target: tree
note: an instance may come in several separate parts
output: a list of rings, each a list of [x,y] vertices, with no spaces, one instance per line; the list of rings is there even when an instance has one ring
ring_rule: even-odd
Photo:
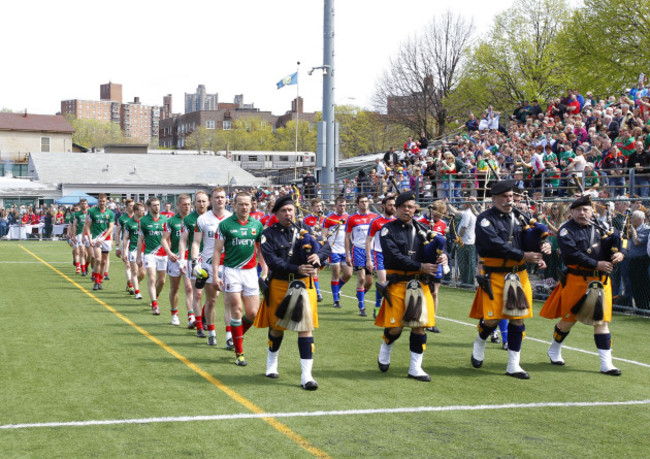
[[[571,15],[565,0],[516,0],[511,8],[496,16],[493,27],[486,40],[479,41],[473,49],[469,63],[465,68],[453,102],[457,106],[470,105],[481,110],[492,104],[498,109],[509,109],[517,100],[547,99],[555,97],[565,89],[569,80],[564,63],[560,58],[560,43],[559,36],[563,29],[564,19]]]
[[[204,150],[208,148],[210,133],[205,127],[200,126],[192,132],[186,139],[186,148],[190,150]]]
[[[389,60],[388,68],[381,76],[375,92],[374,101],[378,107],[386,107],[389,118],[417,133],[424,131],[430,138],[435,128],[438,137],[444,133],[447,122],[454,117],[445,104],[447,98],[458,84],[461,69],[464,64],[474,27],[472,22],[467,22],[462,16],[447,12],[431,21],[421,34],[410,38],[401,45],[396,57]]]
[[[276,129],[276,140],[277,138],[276,150],[281,151],[295,151],[296,147],[296,121],[292,120],[287,122],[286,126]],[[298,151],[316,151],[317,143],[317,133],[315,127],[312,127],[308,121],[301,120],[298,125]]]
[[[124,143],[126,140],[118,124],[110,121],[104,122],[92,119],[77,119],[72,116],[68,116],[68,121],[75,130],[72,139],[74,143],[81,145],[87,148],[101,148],[108,144]]]
[[[347,158],[358,155],[378,152],[386,150],[392,145],[401,144],[410,131],[399,124],[389,122],[387,117],[376,112],[364,110],[352,105],[336,106],[336,120],[339,124],[339,149],[341,158]]]
[[[561,38],[563,59],[567,64],[566,69],[570,74],[577,87],[591,89],[596,94],[618,93],[636,81],[640,73],[648,73],[648,63],[650,59],[650,3],[646,0],[584,0],[584,4],[575,10]]]

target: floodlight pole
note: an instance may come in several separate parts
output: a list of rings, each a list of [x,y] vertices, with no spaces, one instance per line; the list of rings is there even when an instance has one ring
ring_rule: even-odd
[[[335,183],[335,166],[336,162],[335,153],[335,121],[334,108],[335,98],[334,77],[335,73],[334,60],[334,0],[324,0],[324,52],[323,65],[324,69],[323,76],[323,107],[322,112],[325,130],[325,137],[326,141],[325,150],[325,166],[321,172],[320,182],[330,188],[326,194],[329,195]]]

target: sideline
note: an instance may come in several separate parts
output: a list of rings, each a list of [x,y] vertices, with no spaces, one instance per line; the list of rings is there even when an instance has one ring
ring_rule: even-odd
[[[299,446],[314,456],[322,458],[326,458],[330,457],[327,453],[313,446],[303,437],[264,412],[261,408],[220,381],[178,352],[123,315],[68,276],[21,245],[18,246],[43,264],[51,269],[123,321],[135,329],[144,336],[183,363],[193,371],[198,374],[227,395],[232,399],[257,415],[261,419],[291,440]],[[8,428],[5,426],[0,426],[0,428]]]
[[[325,411],[301,412],[257,413],[246,413],[226,415],[215,415],[147,418],[135,419],[78,421],[4,425],[0,425],[0,429],[21,429],[51,427],[72,427],[121,424],[139,424],[162,423],[235,420],[240,419],[253,419],[269,417],[276,418],[305,417],[340,416],[382,414],[437,412],[479,411],[489,410],[551,408],[619,406],[649,405],[650,400],[632,400],[617,402],[543,402],[523,404],[473,405],[431,406],[376,409]]]

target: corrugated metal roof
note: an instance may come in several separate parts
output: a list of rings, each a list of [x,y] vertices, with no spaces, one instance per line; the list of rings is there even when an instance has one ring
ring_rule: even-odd
[[[181,186],[196,185],[211,186],[218,185],[227,186],[233,179],[238,186],[255,186],[263,184],[264,180],[254,176],[224,157],[201,155],[191,156],[93,153],[30,153],[28,172],[41,182],[61,184],[126,185],[139,185]]]

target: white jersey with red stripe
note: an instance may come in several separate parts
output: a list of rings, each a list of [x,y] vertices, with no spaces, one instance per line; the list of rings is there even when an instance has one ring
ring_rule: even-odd
[[[211,263],[214,252],[214,248],[215,236],[220,222],[231,215],[233,214],[229,211],[225,211],[222,217],[217,217],[212,210],[211,210],[198,217],[195,229],[195,233],[203,233],[202,241],[203,245],[203,249],[201,253],[201,260],[206,263]],[[222,254],[222,262],[223,260],[223,252]]]
[[[379,216],[374,213],[362,214],[356,213],[349,217],[347,222],[346,233],[351,233],[351,241],[354,247],[356,247],[365,250],[365,244],[371,221]]]
[[[323,224],[323,228],[326,233],[329,233],[330,228],[334,227],[342,221],[343,222],[337,230],[333,230],[335,234],[326,237],[330,245],[332,253],[341,254],[345,254],[345,245],[346,223],[349,217],[348,213],[344,213],[340,215],[332,213],[325,220]]]
[[[380,241],[380,231],[383,226],[387,223],[395,219],[395,217],[391,217],[387,218],[383,215],[376,218],[371,222],[370,227],[368,231],[368,236],[373,237],[372,249],[376,252],[382,252],[382,249]]]

